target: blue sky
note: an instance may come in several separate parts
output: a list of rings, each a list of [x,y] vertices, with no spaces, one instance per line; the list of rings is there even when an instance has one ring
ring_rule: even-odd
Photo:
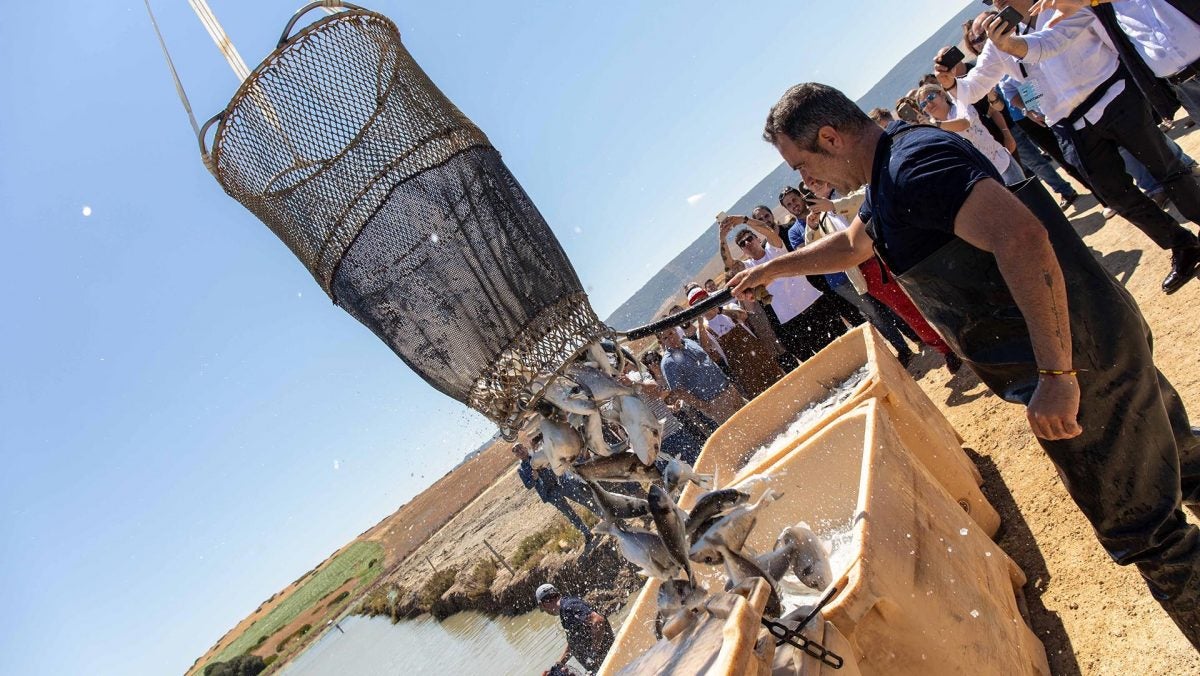
[[[56,3],[53,20],[0,23],[4,94],[0,101],[0,218],[9,273],[4,327],[0,334],[0,434],[6,470],[0,474],[0,573],[3,577],[0,673],[164,674],[181,672],[225,631],[268,597],[442,475],[495,430],[483,418],[429,388],[366,329],[332,304],[290,252],[206,174],[141,3]],[[408,48],[433,79],[490,137],[558,235],[602,317],[608,314],[780,161],[758,137],[766,111],[788,85],[821,80],[859,97],[897,60],[965,5],[960,1],[695,3],[677,2],[382,2],[370,5],[398,22]],[[238,84],[184,0],[159,1],[153,5],[199,118],[223,108]],[[299,2],[209,0],[251,68],[266,55]]]

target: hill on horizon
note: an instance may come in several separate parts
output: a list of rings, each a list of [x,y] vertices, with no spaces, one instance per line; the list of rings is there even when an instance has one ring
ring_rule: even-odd
[[[607,318],[607,324],[619,330],[626,330],[650,322],[669,297],[681,294],[685,282],[697,280],[701,271],[718,255],[716,243],[717,225],[714,221],[705,231],[654,275],[646,283]],[[866,111],[879,106],[891,108],[895,101],[913,88],[922,76],[930,71],[932,58],[942,46],[960,43],[962,36],[961,25],[982,10],[972,2],[905,56],[856,102]],[[782,186],[799,184],[799,175],[783,162],[725,211],[731,214],[747,214],[759,203],[775,207]]]

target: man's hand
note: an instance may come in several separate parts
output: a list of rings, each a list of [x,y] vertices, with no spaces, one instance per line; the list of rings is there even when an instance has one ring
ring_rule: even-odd
[[[730,215],[721,221],[721,232],[727,234],[734,226],[745,224],[749,220],[746,216],[740,215]]]
[[[814,198],[806,202],[808,205],[811,212],[831,212],[835,211],[835,205],[831,200],[822,198]]]
[[[1081,9],[1091,5],[1090,0],[1040,0],[1032,5],[1029,12],[1031,16],[1047,11],[1053,11],[1057,10],[1060,14],[1054,17],[1046,24],[1045,28],[1051,28],[1060,21],[1076,13]],[[1100,0],[1100,2],[1106,2],[1110,0]]]
[[[775,279],[768,270],[769,265],[759,265],[741,271],[728,281],[727,287],[731,289],[734,296],[740,300],[748,302],[755,300],[754,288],[764,287]]]
[[[952,71],[944,66],[940,62],[950,47],[943,47],[936,55],[933,66],[933,72],[940,86],[947,91],[955,86],[955,77]]]
[[[1074,376],[1042,376],[1026,411],[1031,428],[1036,437],[1048,440],[1062,440],[1074,438],[1083,432],[1077,421],[1080,402],[1080,392],[1077,380]]]
[[[989,39],[1001,50],[1018,58],[1023,58],[1027,53],[1027,47],[1023,39],[1019,38],[1017,27],[1011,26],[998,14],[984,21],[983,27]]]

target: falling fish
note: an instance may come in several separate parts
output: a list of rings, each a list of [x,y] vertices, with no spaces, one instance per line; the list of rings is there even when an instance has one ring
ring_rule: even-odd
[[[595,401],[599,402],[635,394],[632,388],[622,384],[617,379],[606,373],[596,366],[589,363],[575,363],[566,368],[566,374],[571,380],[587,388]]]
[[[773,582],[778,582],[791,569],[798,549],[799,543],[793,540],[779,545],[778,541],[776,546],[773,550],[752,558],[754,562],[768,574]]]
[[[583,445],[582,439],[576,431],[567,424],[549,418],[543,417],[539,423],[539,427],[543,439],[542,450],[549,460],[550,469],[558,476],[571,469],[571,463],[580,455]]]
[[[724,542],[717,542],[716,546],[720,551],[727,577],[727,588],[737,588],[755,578],[762,578],[772,590],[763,614],[776,618],[782,611],[782,603],[774,580],[753,561],[727,546]]]
[[[698,540],[693,539],[694,543],[690,551],[689,557],[692,561],[714,565],[721,563],[720,545],[740,551],[756,522],[758,512],[782,496],[769,488],[756,503],[739,505],[704,530],[697,530]]]
[[[630,448],[645,465],[650,465],[656,460],[661,440],[661,424],[647,406],[639,397],[630,395],[618,397],[612,401],[619,410],[619,422],[626,432]]]
[[[784,530],[777,540],[777,547],[781,545],[789,547],[793,550],[792,569],[797,578],[808,587],[818,590],[824,590],[833,582],[833,575],[829,559],[829,551],[826,546],[804,521]]]
[[[748,501],[751,495],[736,489],[731,488],[711,491],[700,496],[689,513],[685,526],[686,533],[693,543],[697,538],[697,530],[701,533],[717,519],[733,508]]]
[[[636,518],[648,515],[650,510],[647,500],[607,491],[594,481],[584,478],[583,481],[588,485],[603,516],[607,520]]]
[[[689,614],[693,611],[702,607],[707,597],[707,591],[704,587],[692,584],[689,580],[673,579],[661,582],[656,595],[657,611],[655,626],[655,635],[660,638],[666,635],[677,633],[665,629],[669,625],[678,626],[687,622],[692,618],[679,618],[683,614]]]
[[[648,504],[651,516],[658,532],[668,551],[684,570],[690,581],[694,582],[695,578],[688,558],[689,546],[684,526],[687,516],[685,512],[677,506],[666,490],[657,485],[652,485],[648,490]]]
[[[633,564],[641,567],[640,573],[645,576],[665,580],[673,579],[684,570],[670,553],[658,534],[640,529],[628,528],[618,523],[602,521],[592,528],[594,533],[609,534],[615,538],[622,555]]]
[[[585,415],[597,414],[599,410],[595,401],[590,392],[584,387],[566,380],[558,378],[551,380],[546,376],[540,376],[533,381],[542,386],[543,399],[564,412]]]
[[[643,483],[652,483],[661,481],[662,475],[660,471],[656,466],[643,464],[634,453],[623,452],[607,457],[597,458],[587,462],[576,465],[572,470],[581,477],[595,481],[635,481]]]
[[[568,414],[568,422],[575,428],[580,431],[585,441],[587,448],[592,451],[595,455],[604,456],[612,455],[615,451],[608,445],[604,437],[603,422],[599,412],[587,415],[574,413]]]
[[[689,481],[706,490],[710,489],[713,484],[713,475],[696,473],[691,465],[677,458],[671,457],[667,462],[666,467],[662,470],[663,474],[664,486],[669,492],[674,493],[684,481]]]

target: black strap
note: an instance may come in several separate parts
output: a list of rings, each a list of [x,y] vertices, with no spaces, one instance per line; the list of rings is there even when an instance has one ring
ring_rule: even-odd
[[[1125,79],[1128,74],[1123,65],[1119,63],[1117,67],[1107,79],[1099,85],[1069,114],[1059,123],[1067,126],[1072,127],[1103,98],[1116,83]]]

